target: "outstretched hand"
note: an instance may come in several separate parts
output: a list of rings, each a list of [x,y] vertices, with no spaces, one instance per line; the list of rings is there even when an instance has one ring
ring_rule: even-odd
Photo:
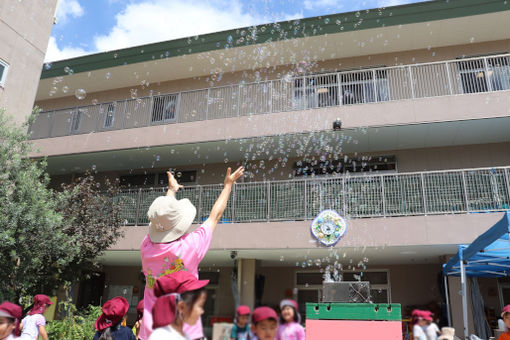
[[[167,171],[168,181],[169,190],[171,190],[176,193],[179,189],[183,188],[183,185],[178,184],[178,183],[174,176],[173,177],[173,173],[169,171]]]
[[[244,170],[245,170],[243,166],[240,166],[233,174],[230,166],[227,170],[224,182],[225,185],[232,185],[240,178],[244,175]]]

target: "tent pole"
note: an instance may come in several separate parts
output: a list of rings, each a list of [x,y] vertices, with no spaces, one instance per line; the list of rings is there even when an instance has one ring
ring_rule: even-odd
[[[449,298],[449,292],[448,279],[447,275],[443,275],[444,279],[444,285],[446,301],[447,315],[447,319],[448,325],[450,328],[452,324],[451,321],[451,316]]]
[[[466,277],[464,261],[462,255],[461,251],[460,253],[460,257],[461,281],[462,302],[463,314],[464,337],[465,340],[468,340],[469,333],[468,330],[468,319],[467,306]]]

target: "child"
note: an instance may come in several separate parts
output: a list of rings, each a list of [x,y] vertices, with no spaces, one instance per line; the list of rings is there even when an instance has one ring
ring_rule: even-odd
[[[134,325],[132,329],[135,336],[137,340],[138,340],[141,326],[142,322],[143,313],[144,307],[144,301],[142,298],[137,305],[137,318]]]
[[[209,249],[213,233],[225,210],[230,193],[234,184],[244,173],[244,167],[239,167],[233,174],[228,167],[224,183],[224,187],[212,209],[209,217],[202,225],[192,232],[189,231],[196,214],[196,209],[188,199],[177,200],[174,195],[181,187],[171,173],[167,172],[169,183],[169,188],[166,196],[161,196],[155,199],[149,208],[148,215],[150,221],[148,234],[143,241],[140,248],[143,269],[146,279],[146,284],[144,296],[144,311],[139,339],[147,340],[152,330],[152,309],[156,299],[153,292],[153,288],[157,278],[181,270],[186,270],[198,278],[198,265]],[[203,338],[201,319],[193,327],[184,325],[184,331],[193,339]]]
[[[503,319],[505,326],[506,332],[502,334],[498,337],[498,340],[510,340],[510,305],[506,305],[503,309],[501,315],[501,316]]]
[[[7,301],[4,301],[0,306],[0,340],[11,340],[16,339],[20,332],[19,325],[21,319],[22,313],[22,308],[17,305]]]
[[[234,323],[231,333],[230,340],[247,340],[249,333],[249,325],[248,325],[250,313],[250,309],[247,305],[242,305],[237,308],[236,313],[236,317]]]
[[[34,296],[34,301],[33,306],[26,317],[22,320],[21,325],[22,331],[21,335],[19,339],[27,340],[31,340],[36,339],[40,336],[44,340],[48,340],[48,336],[45,328],[46,320],[43,314],[46,312],[49,306],[53,304],[48,296],[43,294],[39,294]]]
[[[278,317],[276,313],[272,308],[268,307],[259,307],[254,310],[252,317],[252,331],[258,340],[275,340],[278,328]]]
[[[412,314],[413,330],[413,340],[428,340],[424,331],[424,327],[426,326],[427,322],[424,318],[424,311],[420,310],[413,310]]]
[[[428,340],[436,340],[438,339],[438,335],[442,334],[441,333],[436,323],[433,322],[433,313],[429,311],[425,311],[423,316],[424,318],[427,322],[425,329],[426,336]]]
[[[95,324],[96,332],[93,340],[136,340],[132,330],[125,326],[121,325],[124,318],[129,308],[129,302],[123,297],[115,297],[104,304],[102,308],[102,313],[96,321]]]
[[[207,295],[204,287],[209,283],[209,280],[199,280],[192,274],[186,271],[178,271],[159,278],[155,281],[154,293],[157,298],[152,311],[154,332],[150,335],[149,340],[185,340],[190,339],[184,330],[184,324],[191,325],[195,325],[198,321],[203,313]]]
[[[301,316],[298,312],[298,307],[297,303],[293,300],[289,299],[281,300],[280,307],[281,311],[280,322],[280,326],[279,324],[276,340],[305,340],[305,333],[304,329],[300,324],[301,320]]]

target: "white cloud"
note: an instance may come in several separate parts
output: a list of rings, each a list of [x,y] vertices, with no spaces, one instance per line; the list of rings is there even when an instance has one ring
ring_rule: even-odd
[[[65,24],[70,17],[76,18],[84,15],[84,9],[77,0],[62,0],[58,2],[57,13],[57,22],[60,24]]]
[[[51,36],[48,45],[45,57],[45,62],[60,60],[67,59],[87,54],[94,52],[95,51],[87,51],[81,48],[71,47],[65,47],[61,49],[58,47],[57,42],[55,37]]]
[[[387,7],[400,5],[405,4],[412,2],[413,1],[407,0],[380,0],[377,3],[379,8],[380,7]]]
[[[342,1],[340,0],[305,0],[303,4],[306,10],[310,10],[323,9],[327,8],[330,9],[332,8],[337,9],[343,7]]]
[[[95,37],[94,41],[96,48],[100,51],[111,50],[131,46],[174,39],[259,24],[264,22],[264,18],[254,13],[245,13],[238,1],[201,1],[157,0],[134,4],[130,4],[120,13],[116,17],[116,24],[108,34]]]

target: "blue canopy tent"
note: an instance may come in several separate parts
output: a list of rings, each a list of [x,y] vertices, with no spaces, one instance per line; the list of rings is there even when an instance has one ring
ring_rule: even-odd
[[[485,277],[494,278],[510,276],[510,241],[509,237],[510,229],[510,211],[507,211],[502,218],[492,227],[476,239],[469,245],[459,245],[457,254],[453,257],[447,263],[443,265],[443,271],[445,282],[447,307],[449,323],[451,322],[448,294],[447,276],[460,276],[461,282],[463,312],[464,330],[464,335],[467,340],[468,336],[468,327],[466,285],[466,277]]]

